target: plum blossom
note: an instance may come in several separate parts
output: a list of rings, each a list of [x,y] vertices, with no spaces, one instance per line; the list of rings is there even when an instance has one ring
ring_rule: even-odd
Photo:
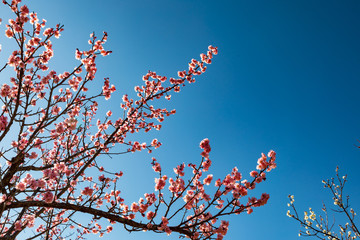
[[[89,187],[85,187],[84,190],[81,191],[81,194],[84,195],[88,196],[92,196],[94,190]]]
[[[48,191],[43,194],[43,199],[46,203],[50,203],[54,200],[54,196],[52,192]]]
[[[26,183],[22,182],[20,182],[16,185],[16,189],[18,189],[20,191],[24,191],[26,188]]]
[[[5,116],[0,116],[0,131],[4,131],[8,123],[7,121],[7,117]]]
[[[206,185],[210,185],[211,182],[213,178],[213,176],[214,175],[210,174],[203,180],[203,183]]]

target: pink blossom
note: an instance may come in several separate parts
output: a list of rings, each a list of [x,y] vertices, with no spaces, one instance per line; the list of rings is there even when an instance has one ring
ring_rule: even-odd
[[[157,162],[155,163],[154,163],[153,167],[151,168],[153,168],[155,172],[161,172],[161,165]]]
[[[43,189],[46,187],[46,183],[44,179],[40,179],[37,181],[38,187],[39,187]]]
[[[163,226],[167,226],[169,223],[168,219],[166,217],[162,217],[162,224]]]
[[[29,12],[29,10],[27,6],[26,5],[22,5],[24,6],[21,6],[20,10],[22,15],[27,15]]]
[[[43,199],[46,203],[50,203],[52,202],[54,197],[52,192],[48,191],[43,194]]]
[[[26,226],[30,228],[33,227],[34,227],[35,217],[35,215],[27,215],[25,216],[26,222]]]
[[[216,179],[215,185],[216,187],[220,187],[222,183],[222,182],[219,178],[217,181]]]
[[[205,138],[207,139],[203,139],[200,143],[200,148],[202,149],[207,153],[208,153],[212,150],[211,149],[209,142],[209,139]]]
[[[78,122],[75,118],[69,118],[65,120],[66,126],[67,124],[68,129],[73,130],[75,130],[77,125],[77,121]]]
[[[226,235],[227,231],[228,231],[229,223],[230,222],[222,220],[220,225],[218,229],[217,228],[216,232],[222,235]]]
[[[111,226],[107,226],[107,233],[110,233],[113,229],[113,227]]]
[[[4,83],[0,90],[0,95],[3,97],[10,97],[11,91],[11,89],[9,85],[5,84]]]
[[[5,30],[5,35],[9,38],[13,37],[13,33],[11,29],[9,28],[7,28],[6,32]]]
[[[85,187],[83,191],[81,191],[82,196],[83,195],[92,196],[94,190],[88,187]]]
[[[210,185],[211,182],[213,178],[213,175],[211,174],[209,174],[203,181],[204,184],[209,185]]]
[[[24,182],[20,182],[16,185],[16,189],[18,189],[20,191],[24,191],[26,188],[26,184]]]
[[[201,156],[202,156],[207,160],[209,160],[209,153],[211,150],[211,148],[209,144],[209,140],[206,138],[207,139],[203,139],[200,143],[200,148],[204,150],[203,151],[201,154]]]
[[[219,54],[218,53],[218,48],[216,47],[214,47],[211,45],[207,48],[215,55]]]
[[[38,156],[39,155],[35,152],[31,152],[31,155],[30,153],[29,159],[36,159]]]
[[[161,178],[155,178],[155,184],[156,182],[155,189],[156,191],[161,190],[165,187],[167,176],[165,175]]]
[[[23,226],[22,227],[22,222],[19,220],[15,222],[15,231],[21,231]]]
[[[146,216],[148,220],[151,220],[155,215],[155,213],[151,211],[147,212]]]
[[[204,171],[208,171],[208,170],[210,167],[212,163],[210,159],[206,159],[202,164],[202,165],[204,169]]]
[[[151,143],[152,146],[156,148],[160,147],[161,145],[161,144],[157,139],[153,139]]]
[[[251,177],[256,177],[258,174],[258,172],[256,171],[251,171],[250,174]]]
[[[185,165],[184,163],[180,165],[179,165],[175,168],[173,169],[176,175],[177,174],[180,176],[184,176],[184,171]]]
[[[8,123],[7,121],[7,117],[5,116],[0,116],[0,131],[4,131]]]
[[[51,113],[54,115],[58,115],[62,109],[60,109],[62,108],[56,105],[52,108]]]
[[[184,78],[186,73],[186,71],[178,71],[178,75],[180,78]]]
[[[7,198],[7,196],[5,195],[1,195],[0,198],[0,203],[6,202],[5,201]]]
[[[268,154],[268,157],[273,158],[277,157],[276,156],[276,152],[272,150],[270,150]]]
[[[140,207],[139,206],[137,203],[133,202],[131,206],[131,211],[136,212],[138,212]]]

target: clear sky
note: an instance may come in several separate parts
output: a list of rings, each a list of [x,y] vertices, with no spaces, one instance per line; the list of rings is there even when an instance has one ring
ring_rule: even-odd
[[[316,210],[321,208],[322,200],[329,200],[330,196],[322,186],[321,180],[335,176],[336,165],[340,167],[341,174],[348,174],[349,183],[345,189],[351,196],[352,206],[360,212],[360,194],[358,173],[360,166],[359,157],[360,121],[359,102],[360,80],[360,2],[356,0],[343,1],[263,0],[244,1],[186,0],[110,0],[106,1],[84,0],[31,0],[26,2],[31,10],[38,12],[39,18],[48,19],[48,26],[63,23],[65,27],[62,37],[54,42],[55,58],[52,65],[60,72],[75,67],[74,52],[76,48],[85,49],[89,34],[94,31],[100,35],[105,30],[109,35],[107,48],[113,50],[113,54],[99,60],[98,85],[93,84],[97,91],[105,77],[109,77],[118,90],[109,102],[102,102],[105,110],[111,108],[115,114],[123,93],[133,94],[133,86],[141,84],[141,77],[150,69],[162,75],[175,76],[178,70],[184,70],[190,58],[197,58],[211,44],[219,47],[219,53],[204,75],[198,78],[195,84],[185,87],[180,94],[174,95],[169,107],[178,109],[176,115],[166,119],[160,132],[155,132],[148,136],[138,136],[139,140],[157,137],[164,145],[152,154],[130,154],[109,160],[108,166],[124,171],[125,175],[121,189],[128,202],[137,201],[143,193],[152,191],[154,174],[149,164],[151,156],[156,156],[167,172],[171,173],[173,167],[181,163],[196,162],[200,160],[199,142],[204,138],[209,138],[212,148],[211,157],[215,177],[223,177],[236,165],[247,177],[249,171],[254,169],[260,153],[273,149],[278,153],[278,168],[269,174],[267,181],[259,185],[258,196],[264,191],[271,195],[267,205],[256,209],[252,215],[243,214],[229,218],[230,228],[226,239],[271,239],[282,240],[297,239],[299,226],[296,222],[286,217],[288,194],[294,194],[298,210],[306,210],[310,206]],[[116,230],[104,239],[178,239],[176,233],[170,237],[145,233],[133,233],[129,235],[119,224]],[[9,11],[0,6],[0,16],[6,21]],[[3,32],[0,37],[5,52],[6,42]]]

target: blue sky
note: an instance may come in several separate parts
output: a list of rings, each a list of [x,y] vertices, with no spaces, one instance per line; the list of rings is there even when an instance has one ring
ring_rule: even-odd
[[[63,23],[65,27],[62,37],[54,42],[55,58],[52,65],[60,72],[74,67],[74,52],[76,48],[84,49],[90,33],[94,31],[100,35],[105,29],[109,35],[107,48],[113,50],[113,54],[99,61],[98,84],[94,88],[100,87],[103,77],[109,77],[118,90],[109,102],[102,103],[116,114],[122,94],[133,94],[133,86],[141,84],[141,78],[149,69],[163,75],[176,76],[177,71],[185,69],[189,60],[197,57],[211,44],[219,47],[219,53],[204,75],[198,78],[195,84],[185,87],[180,94],[174,95],[169,108],[177,108],[177,114],[165,120],[161,131],[147,136],[138,136],[139,140],[157,137],[164,145],[152,154],[132,154],[113,159],[109,166],[123,170],[125,174],[122,191],[130,203],[137,200],[145,191],[152,191],[154,174],[149,165],[151,156],[156,156],[170,174],[173,167],[182,162],[196,162],[200,160],[198,144],[204,138],[209,137],[212,149],[213,170],[215,177],[225,176],[236,165],[245,176],[256,166],[256,161],[261,153],[273,149],[278,153],[278,168],[269,174],[267,181],[260,186],[256,193],[266,192],[271,195],[268,204],[255,210],[253,214],[230,217],[230,228],[226,239],[296,239],[299,227],[296,222],[286,217],[288,194],[294,194],[298,210],[305,210],[310,206],[320,211],[322,200],[330,200],[330,196],[322,186],[321,180],[335,176],[336,165],[340,167],[341,174],[348,174],[349,181],[346,190],[351,196],[352,206],[360,211],[360,198],[357,175],[359,167],[360,150],[356,148],[360,139],[359,89],[360,61],[360,1],[299,1],[267,1],[161,0],[57,1],[34,0],[26,1],[30,9],[38,12],[39,16],[48,20],[48,26]],[[105,239],[166,239],[166,235],[155,235],[140,233],[127,234],[119,225],[113,234],[108,235]],[[5,20],[9,11],[0,6],[0,15]],[[6,41],[2,34],[0,38],[5,51]],[[136,174],[141,174],[144,180],[139,181]],[[167,239],[177,239],[176,234]]]

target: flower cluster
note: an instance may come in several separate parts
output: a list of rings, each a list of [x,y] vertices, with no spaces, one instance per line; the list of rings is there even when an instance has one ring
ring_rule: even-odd
[[[5,116],[0,116],[0,131],[4,131],[6,127],[8,124],[7,117]]]
[[[230,223],[226,221],[221,221],[220,225],[216,226],[217,221],[222,215],[237,214],[243,212],[252,213],[254,207],[259,207],[265,205],[269,198],[269,194],[263,193],[260,198],[253,197],[249,197],[246,204],[241,204],[240,199],[248,195],[249,191],[255,188],[255,185],[261,182],[265,179],[265,171],[269,171],[276,167],[275,162],[276,155],[274,151],[268,152],[268,159],[263,153],[261,158],[266,167],[259,171],[251,171],[250,175],[254,179],[250,181],[243,179],[241,174],[236,167],[223,180],[219,179],[213,182],[213,174],[202,174],[210,169],[211,163],[209,156],[211,149],[209,139],[203,139],[199,145],[202,150],[201,155],[203,159],[199,165],[191,164],[187,165],[192,173],[186,180],[185,175],[185,163],[174,168],[175,178],[162,175],[161,165],[154,158],[152,164],[155,172],[159,173],[160,177],[155,179],[155,189],[158,193],[159,204],[156,207],[155,212],[151,211],[151,215],[158,215],[157,208],[161,206],[160,202],[164,202],[167,207],[165,217],[166,221],[162,223],[158,229],[170,234],[172,228],[167,228],[170,223],[178,215],[182,212],[178,210],[173,212],[169,206],[176,204],[182,205],[181,209],[187,210],[191,210],[194,214],[187,215],[185,211],[186,219],[177,226],[183,226],[195,233],[193,236],[187,236],[193,239],[213,239],[212,236],[216,236],[214,239],[222,239],[227,232]],[[167,184],[172,197],[168,201],[164,196],[162,192],[165,188]],[[217,190],[215,193],[208,193],[206,187],[211,185],[212,181]],[[151,217],[150,226],[156,226],[155,220]]]

